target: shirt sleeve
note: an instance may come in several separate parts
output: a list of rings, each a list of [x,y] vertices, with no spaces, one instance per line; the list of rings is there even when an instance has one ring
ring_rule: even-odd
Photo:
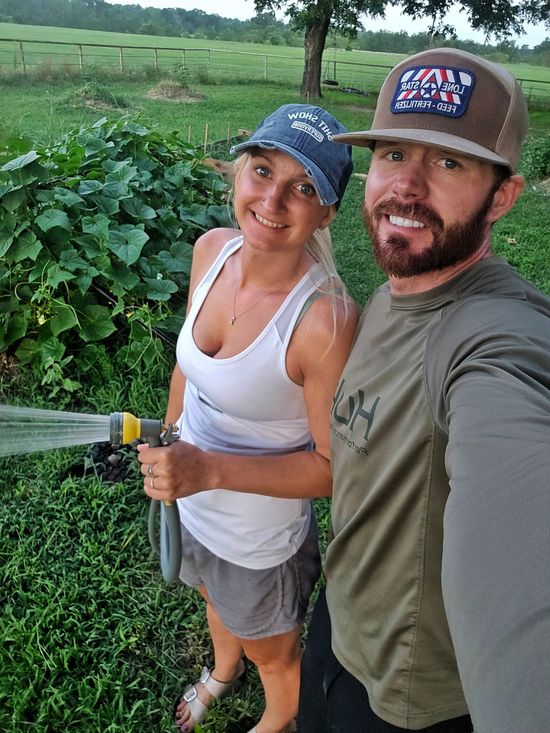
[[[450,490],[444,517],[442,584],[445,607],[465,695],[476,733],[547,733],[550,729],[550,317],[519,300],[503,299],[470,302],[442,322],[429,338],[426,375],[436,423],[449,437],[445,457]]]

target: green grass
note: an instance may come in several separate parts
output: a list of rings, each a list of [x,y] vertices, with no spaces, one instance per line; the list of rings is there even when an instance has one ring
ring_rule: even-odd
[[[161,578],[157,559],[152,555],[147,538],[148,503],[131,449],[126,450],[133,470],[125,483],[107,484],[99,479],[85,447],[1,458],[0,563],[0,730],[6,733],[59,733],[65,730],[83,733],[132,733],[172,731],[171,709],[183,688],[200,674],[201,667],[212,663],[203,605],[196,593],[178,584],[167,586]],[[115,409],[128,409],[139,415],[162,415],[173,354],[168,354],[166,362],[157,364],[153,381],[150,374],[137,374],[130,381],[116,359],[100,361],[89,380],[95,387],[79,397],[78,410],[103,415]],[[203,727],[204,733],[235,733],[253,726],[262,710],[257,674],[253,672],[239,694],[218,706]],[[31,375],[16,372],[8,379],[3,374],[0,401],[49,406],[33,387]]]

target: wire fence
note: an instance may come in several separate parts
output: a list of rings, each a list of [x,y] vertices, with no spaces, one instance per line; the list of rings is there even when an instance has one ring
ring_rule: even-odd
[[[91,74],[97,70],[114,74],[138,72],[155,74],[188,73],[192,78],[205,81],[210,78],[220,81],[239,78],[300,84],[303,71],[303,57],[221,49],[142,46],[126,45],[122,46],[92,43],[76,43],[52,41],[33,41],[0,38],[0,73],[45,79],[53,73],[75,76]],[[328,86],[337,86],[346,91],[359,93],[378,90],[391,65],[387,65],[329,59],[328,49],[323,60],[323,83]],[[550,100],[550,80],[517,77],[528,100]]]

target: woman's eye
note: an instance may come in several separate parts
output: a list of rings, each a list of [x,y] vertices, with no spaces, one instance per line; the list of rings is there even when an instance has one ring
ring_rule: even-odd
[[[264,177],[268,177],[269,173],[268,169],[264,166],[255,166],[255,170],[258,175]]]
[[[311,184],[305,183],[299,183],[297,189],[302,193],[307,196],[311,196],[315,194],[316,193],[315,189]]]

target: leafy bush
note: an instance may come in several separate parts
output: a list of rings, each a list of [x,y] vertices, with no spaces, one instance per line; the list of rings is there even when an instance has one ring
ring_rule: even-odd
[[[104,118],[90,127],[83,127],[64,136],[57,145],[28,150],[28,141],[12,141],[13,147],[23,153],[0,168],[0,351],[7,349],[22,363],[38,364],[45,371],[44,382],[52,385],[53,392],[79,388],[63,375],[70,361],[77,355],[80,371],[95,360],[98,342],[105,341],[120,350],[130,365],[142,360],[148,365],[163,348],[158,335],[177,334],[183,319],[182,308],[188,287],[193,242],[205,230],[229,223],[225,196],[227,187],[218,174],[204,164],[200,153],[177,133],[162,136],[125,118],[116,120]]]
[[[550,133],[546,135],[529,142],[524,147],[521,160],[520,170],[522,174],[529,180],[537,181],[550,176]]]

